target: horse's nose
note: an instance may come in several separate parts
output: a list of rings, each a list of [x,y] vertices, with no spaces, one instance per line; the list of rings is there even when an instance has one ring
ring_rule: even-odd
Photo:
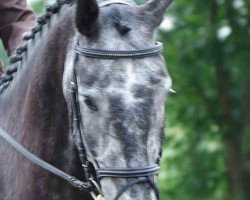
[[[123,194],[127,192],[126,191],[131,189],[130,194],[131,199],[141,199],[150,200],[154,199],[155,196],[157,200],[158,198],[159,200],[159,192],[153,181],[148,177],[139,177],[141,178],[136,178],[130,181],[122,188],[120,190],[116,196],[115,196],[114,200],[118,200],[121,199]],[[138,185],[141,184],[143,183],[145,184],[142,186]],[[149,185],[144,185],[147,183],[149,183]],[[149,186],[151,187],[148,187]]]
[[[148,177],[143,177],[139,178],[134,178],[123,180],[122,179],[118,180],[111,180],[111,178],[107,178],[106,180],[101,180],[102,187],[105,197],[106,200],[159,200],[159,195],[157,187],[156,187],[154,182],[151,180],[152,182],[148,181]]]

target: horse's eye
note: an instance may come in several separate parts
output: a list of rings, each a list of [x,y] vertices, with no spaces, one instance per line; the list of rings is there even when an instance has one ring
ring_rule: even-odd
[[[98,110],[96,106],[91,99],[87,98],[85,101],[85,103],[89,109],[96,111]]]

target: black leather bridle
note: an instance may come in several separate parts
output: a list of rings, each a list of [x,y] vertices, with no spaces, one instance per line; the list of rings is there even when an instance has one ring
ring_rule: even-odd
[[[73,72],[71,83],[71,112],[70,116],[71,126],[71,132],[74,138],[76,147],[78,148],[79,156],[85,175],[85,181],[82,181],[66,173],[42,160],[30,152],[24,147],[17,142],[5,131],[0,126],[0,137],[1,137],[22,155],[35,164],[61,178],[69,182],[72,186],[84,191],[88,191],[92,195],[93,199],[98,200],[104,197],[103,193],[99,184],[100,179],[107,177],[114,178],[134,178],[130,182],[121,189],[115,197],[114,200],[118,200],[123,193],[132,186],[139,183],[145,182],[150,184],[159,199],[159,192],[152,178],[153,177],[158,174],[159,168],[158,163],[153,165],[140,168],[104,168],[94,167],[91,163],[92,159],[89,158],[84,143],[82,122],[78,97],[78,88],[75,69]],[[94,49],[85,47],[75,43],[75,56],[80,55],[91,58],[108,59],[119,59],[136,58],[138,59],[158,55],[161,51],[163,47],[162,43],[156,42],[154,46],[148,48],[133,50],[113,51],[102,49]],[[95,170],[95,176],[91,171]],[[101,6],[108,5],[107,3]],[[121,2],[116,2],[117,3],[123,3]]]
[[[149,48],[134,50],[128,51],[124,50],[116,51],[109,50],[93,49],[87,48],[80,45],[76,45],[75,48],[76,53],[87,57],[97,58],[104,59],[110,59],[129,58],[140,58],[152,56],[158,54],[161,50],[163,46],[163,44],[159,42],[157,42],[156,41],[155,46]]]
[[[89,164],[91,159],[88,158],[86,151],[84,147],[84,141],[82,137],[84,135],[83,131],[82,124],[79,102],[78,97],[78,90],[76,74],[74,69],[71,82],[71,91],[72,95],[71,104],[72,109],[71,111],[73,128],[72,128],[75,141],[79,154],[85,174],[85,179],[90,181],[96,186],[98,193],[102,195],[102,191],[97,183],[101,179],[106,177],[113,178],[133,178],[133,180],[131,181],[121,189],[115,197],[114,200],[118,200],[121,195],[130,187],[136,184],[140,183],[145,182],[149,183],[154,190],[156,194],[157,198],[159,198],[159,193],[157,188],[154,182],[151,178],[158,174],[159,168],[158,164],[156,164],[140,168],[99,168],[96,164],[95,172],[97,177],[93,177],[90,173],[91,169]],[[163,47],[162,43],[156,42],[154,46],[148,48],[133,50],[126,50],[114,51],[102,49],[94,49],[85,47],[75,43],[75,49],[76,55],[74,56],[80,55],[91,58],[108,59],[112,59],[143,58],[158,55],[161,51]],[[95,195],[92,193],[93,198],[95,199]],[[97,180],[97,182],[94,181]]]

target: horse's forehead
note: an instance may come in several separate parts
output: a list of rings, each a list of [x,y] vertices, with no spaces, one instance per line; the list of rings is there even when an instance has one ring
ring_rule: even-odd
[[[128,62],[124,64],[122,65],[124,66],[116,66],[121,68],[114,71],[108,71],[110,72],[105,75],[108,76],[111,80],[111,82],[107,89],[111,93],[113,89],[114,90],[126,93],[129,91],[133,92],[132,91],[138,86],[143,87],[148,87],[152,84],[150,84],[150,80],[151,74],[146,71],[148,70],[144,69],[135,68],[137,67],[132,63]]]
[[[153,95],[153,90],[154,86],[158,84],[164,80],[150,69],[145,67],[139,66],[132,62],[125,62],[120,64],[118,64],[112,67],[109,67],[100,71],[97,81],[96,85],[100,87],[105,89],[106,92],[112,95],[115,94],[119,94],[126,98],[131,100],[135,98],[141,98],[141,93],[145,97],[148,95]]]
[[[164,78],[166,75],[162,63],[159,63],[158,59],[151,60],[153,61],[143,59],[139,61],[135,60],[127,60],[125,59],[120,61],[114,60],[99,60],[91,62],[86,62],[86,64],[79,66],[81,77],[82,83],[88,87],[94,87],[94,86],[105,89],[114,90],[122,89],[123,90],[132,90],[138,85],[147,87],[151,87],[164,82]]]

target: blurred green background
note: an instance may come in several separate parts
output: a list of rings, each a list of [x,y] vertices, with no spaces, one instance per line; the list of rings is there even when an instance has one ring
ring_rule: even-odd
[[[179,94],[169,96],[166,115],[166,140],[164,144],[163,157],[161,163],[161,172],[159,178],[162,200],[250,200],[250,194],[250,62],[250,0],[194,0],[190,1],[182,0],[176,0],[167,11],[159,32],[159,38],[165,45],[164,55],[168,65],[168,69],[173,79],[173,87]],[[29,4],[36,13],[40,13],[48,1],[36,0],[30,0]],[[7,58],[3,48],[0,48],[0,56],[7,64]]]

